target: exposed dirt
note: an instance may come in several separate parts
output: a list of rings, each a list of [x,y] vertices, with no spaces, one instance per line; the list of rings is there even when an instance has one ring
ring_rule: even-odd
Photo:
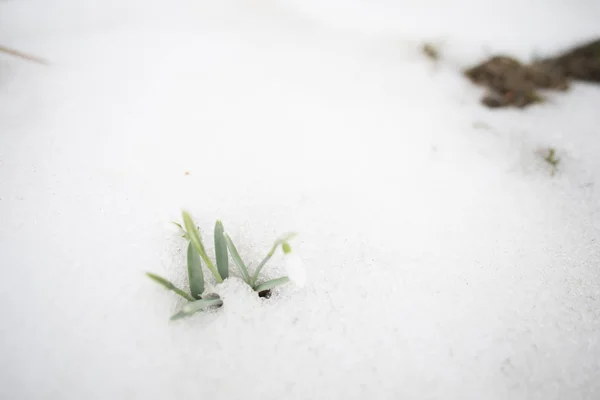
[[[529,64],[524,64],[513,58],[506,56],[495,56],[480,64],[465,71],[465,75],[474,83],[486,87],[487,91],[481,102],[488,107],[492,108],[512,106],[522,108],[535,103],[543,102],[544,98],[537,91],[541,89],[564,91],[568,89],[571,80],[580,80],[600,83],[600,40],[595,41],[575,48],[558,56],[535,61]]]

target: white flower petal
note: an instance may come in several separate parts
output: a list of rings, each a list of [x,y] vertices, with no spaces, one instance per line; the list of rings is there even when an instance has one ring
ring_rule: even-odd
[[[307,278],[305,269],[302,260],[297,255],[292,252],[285,256],[285,268],[288,278],[297,286],[301,288],[305,286]]]

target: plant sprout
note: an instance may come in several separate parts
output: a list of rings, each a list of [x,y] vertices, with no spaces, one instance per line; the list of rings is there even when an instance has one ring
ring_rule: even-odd
[[[547,156],[543,159],[552,166],[552,175],[556,174],[555,173],[560,160],[559,158],[556,158],[556,151],[554,148],[550,148],[549,147]]]
[[[272,257],[279,246],[281,246],[285,254],[291,253],[291,247],[288,242],[297,235],[294,233],[289,233],[282,236],[276,240],[271,249],[256,268],[254,273],[251,276],[246,265],[240,256],[236,247],[228,234],[224,233],[223,235],[228,249],[234,262],[240,271],[242,278],[251,288],[257,292],[260,292],[268,290],[285,283],[289,282],[289,277],[283,277],[267,281],[259,284],[258,281],[260,273],[265,265]]]
[[[214,240],[216,267],[207,254],[199,231],[188,212],[182,211],[183,225],[174,222],[183,232],[182,237],[188,241],[187,254],[188,279],[190,292],[189,294],[164,278],[148,272],[147,276],[167,289],[174,292],[188,301],[179,312],[171,317],[172,320],[182,318],[211,307],[219,307],[224,304],[217,294],[209,294],[203,295],[205,288],[205,282],[202,267],[203,261],[218,283],[229,277],[229,253],[240,272],[241,277],[253,290],[260,294],[280,285],[287,283],[291,280],[286,276],[258,283],[260,274],[264,266],[273,256],[279,246],[286,255],[292,251],[288,241],[295,237],[296,233],[289,233],[277,239],[270,250],[251,275],[239,254],[237,249],[230,237],[224,230],[222,222],[217,220],[214,229]]]

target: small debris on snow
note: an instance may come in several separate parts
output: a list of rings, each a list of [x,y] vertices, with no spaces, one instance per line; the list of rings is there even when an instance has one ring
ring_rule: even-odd
[[[422,47],[422,52],[423,52],[425,56],[434,61],[438,61],[440,58],[440,54],[439,50],[437,46],[431,43],[424,43]]]

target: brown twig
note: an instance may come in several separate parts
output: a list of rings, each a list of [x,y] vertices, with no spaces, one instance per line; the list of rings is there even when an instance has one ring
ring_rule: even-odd
[[[0,45],[0,53],[4,53],[16,57],[33,62],[44,65],[47,65],[48,63],[45,59],[35,56],[29,55],[13,49],[5,47]]]

